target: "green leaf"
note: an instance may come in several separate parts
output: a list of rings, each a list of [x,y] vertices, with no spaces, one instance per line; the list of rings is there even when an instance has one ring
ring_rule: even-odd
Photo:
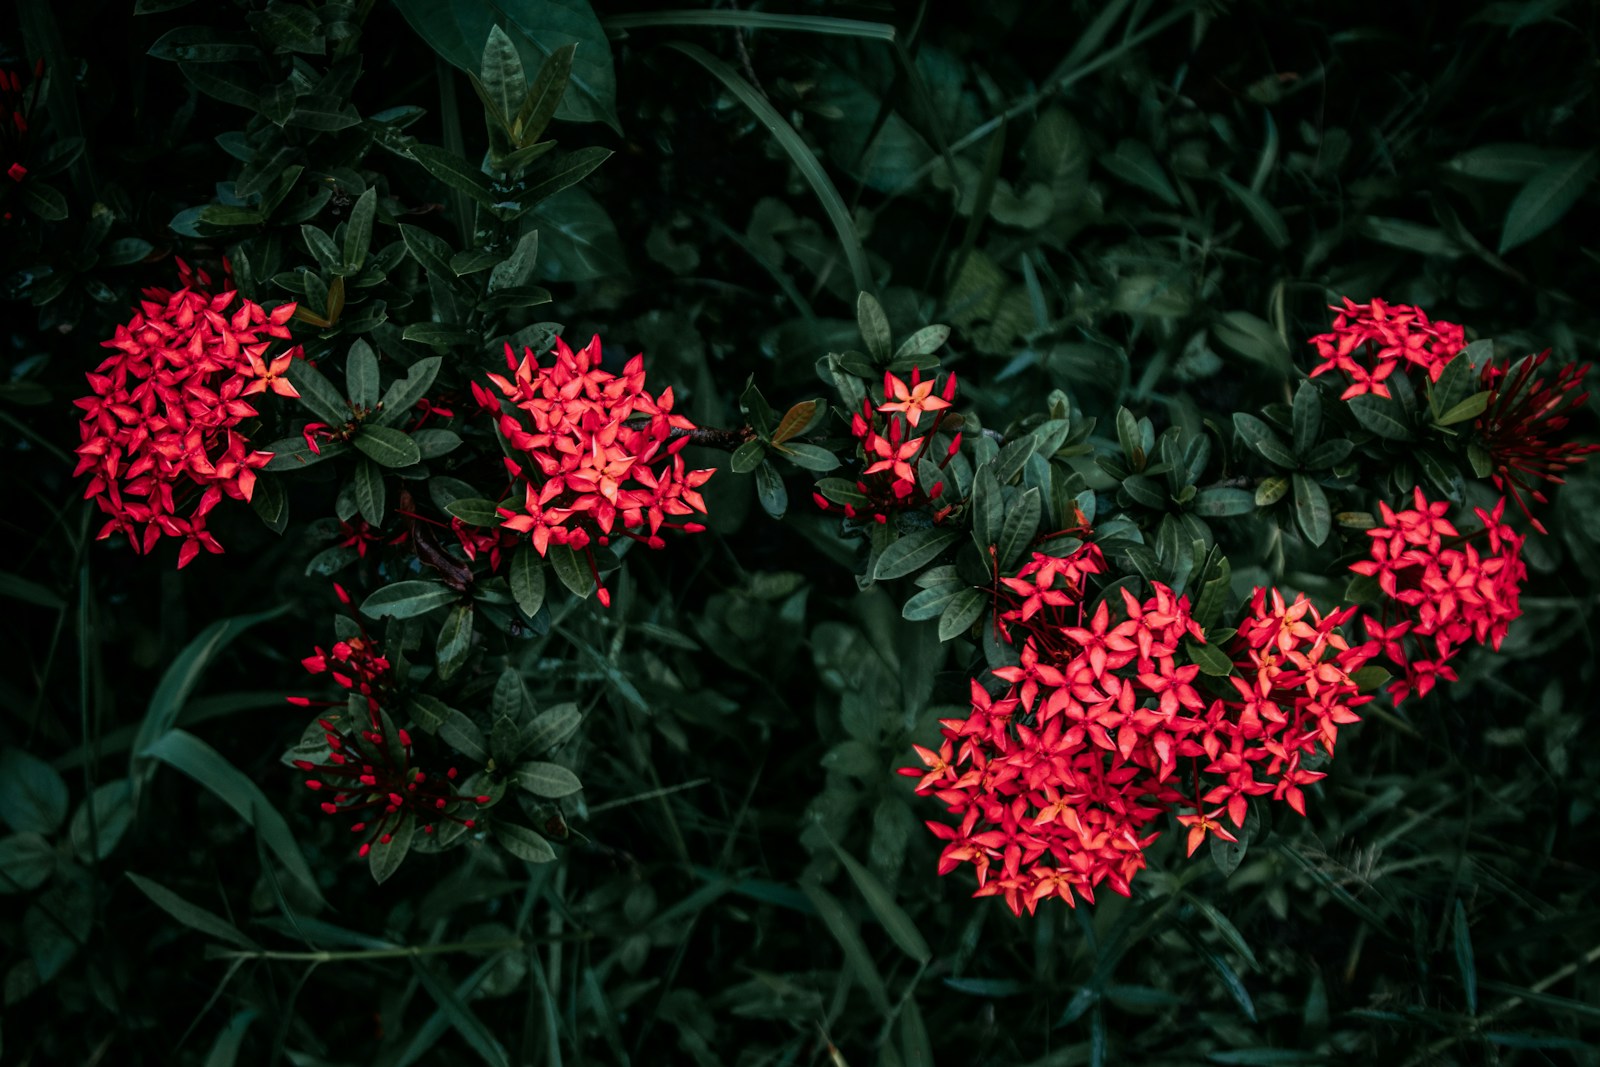
[[[1224,314],[1212,325],[1211,332],[1218,342],[1237,353],[1283,376],[1287,376],[1292,369],[1288,349],[1278,331],[1259,317],[1243,311],[1232,311]]]
[[[361,605],[361,613],[374,618],[388,617],[402,619],[416,617],[457,600],[460,594],[436,582],[417,580],[407,580],[384,586],[370,594]]]
[[[142,750],[173,728],[204,672],[215,656],[238,636],[251,627],[284,614],[291,606],[286,604],[267,611],[222,619],[211,624],[186,645],[164,672],[151,698],[132,745],[133,753],[130,774],[136,784],[147,774],[147,762],[139,755]]]
[[[322,270],[336,272],[342,269],[342,255],[330,236],[319,227],[309,223],[300,225],[300,230],[308,250],[315,259]]]
[[[29,831],[0,838],[0,894],[20,893],[35,889],[49,879],[56,867],[56,851],[43,835]]]
[[[9,748],[0,752],[0,817],[16,831],[53,834],[66,818],[68,805],[68,790],[60,775],[46,762],[19,748]]]
[[[127,779],[118,779],[98,786],[88,800],[80,804],[70,823],[69,837],[78,856],[87,863],[102,861],[113,852],[133,821],[134,809],[131,781]]]
[[[246,62],[259,59],[262,55],[248,34],[224,31],[200,26],[182,26],[170,30],[157,39],[147,52],[152,58],[193,63],[225,63]]]
[[[517,767],[515,772],[518,783],[521,787],[538,796],[554,799],[569,796],[581,790],[583,785],[571,770],[553,763],[530,761]]]
[[[460,603],[452,607],[441,626],[437,637],[435,662],[438,676],[441,680],[449,680],[465,662],[470,650],[474,625],[474,609],[472,603]]]
[[[995,476],[993,464],[987,463],[978,467],[974,477],[971,504],[974,539],[980,551],[987,557],[988,550],[996,544],[1002,531],[1004,520],[1004,500],[998,480]]]
[[[613,154],[611,150],[599,147],[588,147],[556,156],[546,161],[526,179],[526,188],[516,194],[515,201],[525,208],[530,207],[555,195],[576,184],[595,170]]]
[[[143,757],[163,762],[198,782],[235,811],[245,822],[256,829],[261,840],[301,885],[300,889],[322,903],[316,880],[285,820],[267,799],[258,786],[206,743],[182,730],[173,729],[139,753]]]
[[[1448,426],[1475,419],[1485,412],[1491,395],[1485,391],[1472,394],[1451,407],[1435,420],[1438,426]]]
[[[538,231],[532,229],[521,235],[509,255],[495,265],[491,273],[488,288],[491,293],[504,289],[513,289],[528,283],[537,264],[538,244]]]
[[[267,527],[275,533],[282,534],[287,526],[288,518],[288,497],[279,479],[270,477],[265,478],[257,477],[250,500],[251,507]]]
[[[915,360],[933,353],[945,344],[951,333],[951,327],[943,325],[930,325],[917,330],[896,349],[891,360],[892,365],[903,361]]]
[[[345,364],[346,382],[351,403],[357,407],[372,410],[379,402],[380,377],[377,356],[366,340],[358,340],[352,344]]]
[[[528,728],[525,739],[527,752],[542,753],[553,749],[573,735],[582,721],[582,716],[575,704],[570,702],[557,705],[536,716]]]
[[[439,980],[418,956],[412,956],[411,962],[421,984],[438,1006],[442,1015],[457,1031],[469,1047],[490,1067],[511,1067],[511,1062],[504,1048],[489,1029],[475,1016],[463,998],[465,994],[451,988]]]
[[[494,836],[507,850],[517,857],[531,863],[545,863],[554,861],[557,857],[555,851],[544,837],[530,829],[497,820],[493,825]]]
[[[1280,250],[1287,248],[1291,240],[1290,233],[1282,215],[1275,206],[1259,193],[1223,174],[1220,179],[1225,188],[1240,204],[1272,246]]]
[[[858,292],[871,292],[874,288],[874,279],[853,216],[824,169],[805,141],[768,101],[726,63],[697,46],[681,42],[672,42],[664,46],[689,56],[720,80],[774,136],[789,155],[820,201],[837,234],[852,272],[853,281]]]
[[[48,221],[59,221],[67,218],[69,214],[69,204],[60,192],[38,179],[24,181],[18,192],[22,203],[25,208],[43,220]]]
[[[1298,462],[1293,453],[1272,428],[1255,416],[1245,412],[1236,412],[1233,417],[1234,427],[1240,438],[1246,445],[1272,463],[1280,467],[1292,470],[1298,467]]]
[[[1404,441],[1411,439],[1411,433],[1405,422],[1402,409],[1392,398],[1388,399],[1369,394],[1352,397],[1348,402],[1349,409],[1360,425],[1378,436],[1389,440]]]
[[[873,577],[877,580],[893,579],[912,573],[930,562],[959,538],[959,531],[931,528],[904,535],[891,544],[879,557]]]
[[[1454,950],[1469,1014],[1475,1017],[1478,1012],[1477,977],[1472,942],[1462,901],[1458,897],[1454,904],[1453,925]]]
[[[509,571],[509,582],[513,597],[519,609],[530,618],[538,613],[545,599],[545,581],[543,564],[532,547],[524,544],[517,547],[512,554]]]
[[[386,490],[382,468],[370,460],[363,457],[356,464],[352,483],[357,509],[363,520],[375,527],[381,527],[386,517]]]
[[[890,326],[881,304],[870,292],[862,291],[858,294],[857,309],[857,319],[858,327],[870,356],[880,364],[889,361],[892,339]]]
[[[1224,487],[1201,489],[1195,496],[1192,507],[1195,514],[1208,518],[1225,517],[1235,517],[1249,514],[1255,510],[1256,504],[1255,496],[1248,490]]]
[[[1292,409],[1293,450],[1296,455],[1304,457],[1316,443],[1321,431],[1322,417],[1320,395],[1315,385],[1308,380],[1301,383],[1294,394]]]
[[[873,914],[901,950],[920,964],[927,964],[932,958],[931,950],[918,928],[905,911],[895,902],[893,894],[874,873],[845,851],[829,837],[829,844],[855,883]]]
[[[1547,166],[1527,182],[1511,202],[1503,227],[1498,252],[1502,255],[1539,235],[1561,220],[1585,193],[1600,170],[1600,150],[1593,149],[1570,159]]]
[[[1028,488],[1008,510],[996,548],[999,565],[1002,570],[1009,570],[1018,564],[1037,531],[1042,512],[1041,496],[1037,488]]]
[[[367,425],[392,426],[404,420],[432,386],[442,363],[442,357],[429,356],[412,363],[405,378],[392,382],[382,397],[381,408],[376,417],[368,420]]]
[[[1100,156],[1099,162],[1105,169],[1124,182],[1147,191],[1169,206],[1178,207],[1180,203],[1177,193],[1151,149],[1143,143],[1135,140],[1125,139],[1118,143],[1114,152]]]
[[[819,884],[807,877],[801,880],[800,887],[843,951],[847,966],[875,1009],[885,1017],[891,1014],[887,990],[884,982],[862,940],[855,924],[838,900]]]
[[[448,243],[430,232],[420,228],[401,223],[399,227],[406,248],[413,258],[433,275],[443,279],[453,278],[455,274],[450,265],[453,253]]]
[[[1200,667],[1202,673],[1214,677],[1226,677],[1233,673],[1234,665],[1229,656],[1214,644],[1198,642],[1185,638],[1184,647],[1193,663]]]
[[[486,107],[490,110],[491,121],[498,123],[510,140],[510,121],[518,113],[527,90],[527,83],[523,65],[512,40],[498,25],[490,27],[476,74]]]
[[[411,847],[415,833],[417,822],[413,816],[405,815],[388,833],[389,840],[385,842],[380,838],[372,842],[367,857],[370,874],[376,884],[382,884],[399,869]]]
[[[215,939],[228,942],[248,951],[260,951],[260,946],[230,923],[214,914],[191,903],[158,883],[128,871],[127,877],[146,897],[181,924]]]
[[[555,49],[549,53],[535,76],[515,114],[511,116],[511,134],[514,142],[521,146],[534,145],[556,114],[570,78],[577,48],[575,42]]]
[[[444,511],[470,525],[485,528],[499,527],[503,519],[496,510],[497,506],[494,501],[480,498],[458,498],[446,504]]]
[[[572,187],[533,207],[531,215],[538,223],[541,241],[538,275],[545,280],[567,282],[585,281],[627,273],[626,261],[620,239],[607,211],[594,197],[581,188]]]
[[[1302,456],[1302,466],[1307,469],[1318,470],[1330,468],[1344,461],[1353,452],[1353,445],[1348,439],[1336,438],[1320,442]]]
[[[568,590],[579,597],[586,598],[592,595],[595,591],[594,577],[585,563],[569,546],[557,544],[549,544],[547,552],[547,556],[559,579]]]
[[[569,85],[553,115],[567,121],[602,121],[621,132],[615,113],[615,76],[609,40],[587,0],[498,0],[493,4],[467,3],[442,3],[437,0],[395,0],[398,8],[416,33],[445,60],[470,75],[479,74],[483,44],[495,22],[503,23],[527,70],[569,46],[577,45],[576,55],[569,57],[570,75],[562,80]]]
[[[493,206],[498,199],[491,189],[488,180],[481,172],[456,153],[431,145],[420,143],[410,146],[410,155],[435,177],[451,188],[467,194],[470,198],[485,206]]]
[[[818,473],[824,473],[837,469],[841,463],[834,453],[819,446],[795,441],[790,441],[783,445],[776,446],[775,450],[797,466]]]
[[[749,473],[764,462],[766,457],[767,445],[759,439],[752,439],[741,444],[733,453],[730,459],[730,470],[736,474]]]
[[[420,449],[408,434],[396,428],[374,424],[361,426],[352,440],[355,447],[377,463],[386,467],[395,468],[411,466],[421,461]]]
[[[948,641],[958,636],[964,635],[983,612],[988,602],[981,591],[969,587],[958,592],[948,603],[939,621],[938,635],[941,642]]]
[[[1455,156],[1445,164],[1447,168],[1468,177],[1489,181],[1507,183],[1524,183],[1536,176],[1554,162],[1560,162],[1560,153],[1550,149],[1527,144],[1511,143],[1491,143],[1469,149]]]
[[[438,736],[469,758],[480,763],[486,763],[490,756],[482,731],[470,718],[460,711],[452,708],[448,709],[438,729]]]
[[[1292,476],[1294,489],[1296,518],[1301,530],[1312,544],[1319,546],[1326,540],[1331,530],[1332,515],[1326,496],[1321,486],[1306,475],[1297,473]]]
[[[343,273],[350,275],[358,274],[364,266],[371,243],[373,222],[376,209],[376,187],[369,187],[361,195],[352,209],[346,225],[343,255]]]
[[[764,510],[774,519],[782,519],[788,507],[788,493],[781,476],[774,465],[769,461],[761,464],[756,468],[755,476],[758,499]]]
[[[320,420],[336,427],[344,425],[351,419],[352,413],[347,400],[323,374],[304,359],[296,359],[291,362],[285,375],[300,395],[300,402]]]

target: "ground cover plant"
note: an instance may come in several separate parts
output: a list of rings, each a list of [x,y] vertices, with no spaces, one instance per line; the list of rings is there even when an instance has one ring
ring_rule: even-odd
[[[1596,15],[1592,6],[1178,3],[665,5],[581,0],[17,2],[0,23],[0,291],[7,309],[0,414],[8,508],[0,583],[9,670],[0,675],[0,1055],[16,1063],[1411,1064],[1596,1062],[1600,930],[1592,611],[1600,585],[1600,479],[1588,364],[1596,348]]]

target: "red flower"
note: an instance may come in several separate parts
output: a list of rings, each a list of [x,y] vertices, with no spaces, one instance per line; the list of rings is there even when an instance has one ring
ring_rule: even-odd
[[[864,466],[855,487],[868,501],[864,508],[854,504],[835,505],[817,492],[812,497],[822,510],[839,510],[852,519],[863,511],[876,522],[885,524],[893,511],[919,509],[936,501],[944,491],[942,479],[924,491],[917,467],[927,455],[958,387],[955,375],[949,375],[939,395],[934,394],[935,380],[921,380],[920,370],[913,369],[910,385],[886,371],[884,381],[884,401],[875,405],[870,398],[864,399],[861,411],[852,416],[851,433],[858,439]],[[961,437],[958,432],[937,461],[941,471],[959,449]],[[922,413],[935,412],[933,422],[919,429]],[[934,516],[937,522],[950,510],[946,507]]]
[[[1403,364],[1423,370],[1431,381],[1437,381],[1445,366],[1466,344],[1463,327],[1445,322],[1431,322],[1423,310],[1405,305],[1388,305],[1376,298],[1368,304],[1356,304],[1345,297],[1343,307],[1330,307],[1336,312],[1331,332],[1310,339],[1322,362],[1310,371],[1312,378],[1334,369],[1343,372],[1351,383],[1341,395],[1341,400],[1368,393],[1385,398],[1390,395],[1384,380]]]
[[[1403,672],[1389,688],[1397,703],[1413,693],[1423,696],[1440,680],[1456,680],[1448,663],[1469,639],[1498,648],[1519,612],[1520,585],[1527,575],[1521,552],[1525,539],[1503,523],[1504,498],[1490,511],[1474,509],[1483,527],[1463,538],[1444,517],[1448,502],[1428,502],[1419,487],[1415,492],[1416,509],[1397,512],[1382,504],[1383,524],[1367,532],[1372,539],[1370,559],[1351,564],[1350,570],[1376,578],[1385,598],[1381,619],[1365,621],[1375,648]],[[1469,542],[1479,536],[1486,541],[1484,552]]]
[[[508,344],[506,352],[510,377],[490,373],[488,379],[511,406],[503,412],[493,394],[473,382],[473,394],[481,406],[497,411],[500,431],[518,459],[507,459],[507,469],[522,486],[522,499],[501,507],[502,528],[526,535],[542,556],[552,542],[580,551],[620,533],[653,548],[663,548],[662,528],[700,532],[700,523],[668,521],[706,511],[699,489],[712,475],[712,469],[687,470],[680,453],[695,425],[675,412],[670,387],[654,398],[646,391],[642,356],[633,357],[618,376],[600,368],[601,344],[597,337],[576,353],[558,338],[552,366],[541,367],[528,349],[519,361]],[[609,603],[609,593],[601,586],[600,600]]]
[[[1575,395],[1591,365],[1566,364],[1551,377],[1539,377],[1535,374],[1551,355],[1548,349],[1536,356],[1529,356],[1515,363],[1487,361],[1481,371],[1481,384],[1489,393],[1488,406],[1475,424],[1492,464],[1491,479],[1496,489],[1508,494],[1539,533],[1548,533],[1544,525],[1531,514],[1523,493],[1542,504],[1548,500],[1534,484],[1538,479],[1561,485],[1563,471],[1600,447],[1594,444],[1557,443],[1552,439],[1569,424],[1570,413],[1582,407],[1590,395],[1586,391]]]
[[[139,310],[103,346],[117,351],[87,375],[92,394],[74,402],[82,411],[76,475],[90,474],[85,492],[110,519],[97,535],[103,540],[118,530],[127,534],[136,551],[150,552],[163,533],[183,539],[178,566],[186,566],[201,548],[217,553],[223,549],[204,529],[204,518],[223,496],[249,501],[258,470],[272,455],[254,450],[237,427],[259,413],[243,397],[268,388],[293,396],[292,386],[275,378],[301,350],[293,347],[267,363],[264,357],[274,338],[287,338],[293,303],[268,311],[248,300],[237,300],[232,289],[213,296],[204,290],[211,278],[178,260],[182,289],[147,289]]]

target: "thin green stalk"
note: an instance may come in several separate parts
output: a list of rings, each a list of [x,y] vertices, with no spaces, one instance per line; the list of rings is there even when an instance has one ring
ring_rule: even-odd
[[[896,41],[896,29],[890,24],[841,18],[732,11],[671,11],[655,13],[622,15],[602,19],[602,24],[608,31],[667,26],[759,29],[804,32],[822,35],[851,37],[888,42]]]
[[[380,959],[411,958],[458,953],[465,954],[489,953],[521,949],[529,945],[551,943],[555,940],[577,942],[590,940],[594,935],[588,931],[561,936],[557,939],[520,937],[482,941],[469,941],[374,949],[339,951],[230,950],[216,953],[214,959],[251,959],[319,963],[336,963]]]

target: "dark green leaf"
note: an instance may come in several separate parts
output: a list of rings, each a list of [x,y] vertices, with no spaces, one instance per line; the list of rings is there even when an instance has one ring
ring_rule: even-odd
[[[162,35],[148,50],[149,55],[158,59],[191,63],[232,63],[259,59],[261,54],[249,35],[198,26],[184,26],[175,28]]]
[[[60,775],[46,762],[19,748],[8,748],[0,752],[0,817],[16,831],[52,835],[66,819],[68,804],[68,790]]]
[[[368,596],[361,606],[362,613],[374,618],[388,617],[402,619],[415,617],[455,601],[459,594],[443,585],[431,581],[407,580],[383,586]]]
[[[421,461],[420,449],[410,436],[396,428],[373,423],[362,426],[353,438],[354,446],[378,464],[392,468],[411,466]]]
[[[90,864],[104,859],[112,853],[133,821],[134,811],[131,780],[118,779],[98,786],[88,800],[80,804],[71,821],[69,834],[74,850],[82,860]]]
[[[1503,227],[1498,252],[1502,255],[1539,235],[1561,220],[1586,192],[1600,170],[1600,150],[1592,149],[1582,154],[1544,168],[1524,185],[1510,204]]]
[[[373,223],[376,209],[376,187],[369,187],[360,195],[351,211],[346,226],[343,254],[343,273],[350,275],[359,274],[365,264],[371,243]]]
[[[545,596],[545,581],[543,563],[530,545],[520,545],[512,552],[509,573],[509,582],[512,594],[520,610],[530,618],[537,614],[543,604]]]
[[[1462,901],[1457,897],[1454,906],[1452,930],[1455,956],[1469,1015],[1476,1016],[1478,1011],[1477,978],[1473,947]]]
[[[862,940],[855,924],[838,900],[819,884],[810,879],[802,879],[801,888],[843,951],[847,966],[875,1009],[886,1017],[890,1012],[888,994],[882,978]]]
[[[449,245],[439,237],[421,228],[402,223],[398,225],[405,246],[415,260],[432,274],[442,278],[452,278],[456,275],[449,265],[453,254]]]
[[[1490,397],[1488,391],[1471,394],[1448,409],[1435,420],[1440,427],[1454,425],[1479,417],[1487,408]]]
[[[1293,453],[1277,434],[1262,420],[1253,415],[1243,412],[1236,412],[1233,418],[1234,426],[1241,440],[1249,447],[1277,466],[1292,470],[1299,466]]]
[[[381,527],[386,517],[387,511],[386,491],[383,470],[379,465],[364,457],[356,463],[352,483],[357,509],[363,520],[375,527]]]
[[[1204,674],[1215,677],[1226,677],[1233,672],[1234,666],[1228,655],[1214,644],[1197,642],[1186,638],[1183,645],[1192,662],[1199,666]]]
[[[531,863],[546,863],[556,860],[556,853],[544,837],[530,829],[497,820],[493,825],[493,831],[496,838],[514,856]]]
[[[382,884],[399,869],[410,849],[416,829],[416,818],[406,814],[385,834],[372,842],[367,857],[370,874],[376,884]]]
[[[62,194],[41,180],[36,179],[23,182],[19,190],[19,195],[24,207],[44,221],[59,221],[68,217],[69,211],[68,203]]]
[[[594,578],[585,562],[567,545],[552,544],[548,546],[547,557],[563,585],[570,591],[580,597],[587,598],[595,592]]]
[[[885,580],[904,576],[918,570],[933,560],[959,537],[959,532],[952,530],[930,528],[905,535],[893,542],[879,557],[873,577],[878,580]]]
[[[358,340],[352,344],[345,364],[346,382],[350,402],[358,408],[370,410],[377,406],[379,399],[380,380],[377,356],[365,340]]]
[[[830,845],[861,893],[869,908],[899,948],[918,963],[927,964],[932,958],[932,952],[923,936],[908,914],[894,901],[894,896],[877,876],[829,838]]]
[[[938,633],[940,641],[946,641],[965,634],[984,611],[988,602],[982,592],[977,589],[968,587],[955,594],[948,603],[940,619]]]
[[[471,647],[475,615],[472,603],[460,603],[452,607],[442,623],[437,637],[435,662],[438,676],[441,680],[449,680],[465,662]]]
[[[291,362],[285,375],[299,394],[299,399],[319,420],[336,427],[341,426],[350,420],[352,413],[346,399],[332,383],[318,370],[302,359],[296,359]]]
[[[1370,394],[1362,394],[1348,400],[1349,409],[1359,423],[1366,429],[1379,436],[1389,440],[1405,441],[1412,437],[1404,419],[1402,409],[1392,398],[1386,399]]]
[[[1114,152],[1100,156],[1099,163],[1120,180],[1149,192],[1172,208],[1180,205],[1178,195],[1151,149],[1144,143],[1129,139],[1119,141]]]
[[[583,717],[574,703],[564,703],[553,707],[538,715],[529,726],[525,740],[527,752],[542,753],[555,748],[574,734]]]
[[[769,461],[761,464],[756,468],[755,476],[758,499],[764,510],[775,519],[782,519],[788,507],[788,494],[781,476],[774,465]]]
[[[539,796],[554,799],[568,796],[582,789],[581,783],[576,775],[568,769],[553,763],[530,761],[516,768],[517,781],[521,787]]]
[[[498,527],[502,521],[494,501],[480,498],[457,498],[446,505],[445,510],[453,516],[472,526],[488,528]]]
[[[412,363],[405,378],[392,382],[382,397],[381,409],[375,418],[367,420],[369,425],[392,426],[405,420],[415,406],[426,394],[431,387],[442,363],[441,357],[429,356]]]
[[[489,185],[487,178],[480,171],[458,155],[445,149],[426,144],[415,144],[410,149],[411,156],[433,175],[449,187],[465,193],[472,199],[485,206],[492,206],[497,200]]]
[[[1320,434],[1322,419],[1320,395],[1315,385],[1310,380],[1300,383],[1294,395],[1292,409],[1293,450],[1296,455],[1304,457],[1316,443]]]
[[[10,835],[0,839],[0,894],[21,893],[35,889],[49,879],[56,867],[56,851],[42,834],[30,831]]]
[[[510,1067],[511,1062],[504,1048],[489,1029],[476,1017],[458,992],[439,980],[420,958],[413,956],[411,962],[422,986],[437,1005],[443,1015],[457,1031],[469,1047],[490,1067]],[[439,4],[440,8],[452,6],[447,4]]]
[[[259,951],[259,945],[229,922],[189,902],[160,884],[129,871],[126,876],[144,895],[179,923],[213,938],[231,943],[245,950]]]
[[[1199,490],[1193,501],[1192,508],[1195,514],[1207,517],[1235,517],[1248,514],[1255,510],[1256,504],[1255,496],[1247,490],[1222,487]]]
[[[529,175],[524,189],[516,193],[514,198],[517,203],[526,208],[545,200],[576,184],[591,173],[613,154],[608,148],[590,147],[567,153],[563,153],[544,162],[537,171]]]
[[[824,473],[838,468],[841,464],[833,452],[818,446],[796,441],[790,441],[783,445],[777,446],[775,450],[796,465],[804,469],[819,473]]]
[[[733,453],[730,460],[730,470],[737,474],[749,473],[765,461],[767,447],[765,443],[757,438],[743,443]]]
[[[1305,475],[1297,473],[1292,476],[1294,490],[1296,518],[1301,530],[1312,544],[1320,546],[1327,538],[1331,530],[1332,515],[1326,496],[1321,486]]]

